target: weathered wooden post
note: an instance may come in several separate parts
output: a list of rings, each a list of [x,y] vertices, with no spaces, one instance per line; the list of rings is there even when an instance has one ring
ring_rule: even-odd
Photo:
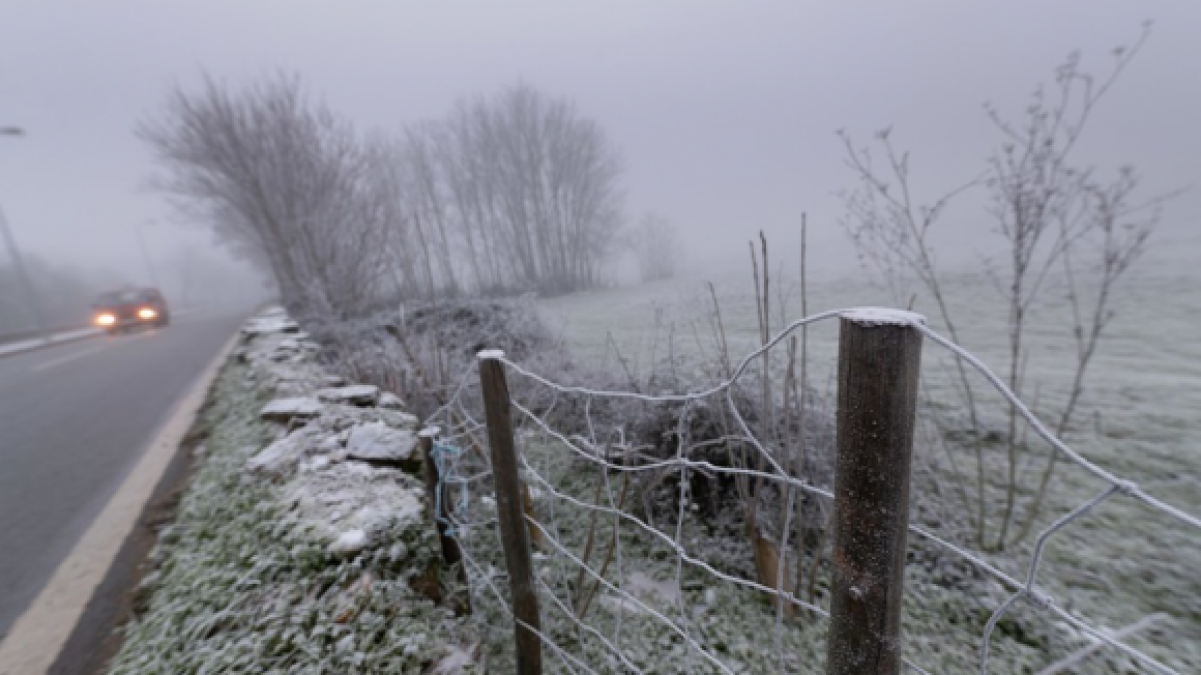
[[[447,486],[442,484],[433,451],[433,440],[437,433],[437,428],[426,428],[418,433],[418,444],[423,456],[424,468],[424,478],[430,505],[429,514],[435,524],[439,537],[444,564],[448,569],[460,563],[462,557],[458,542],[450,533],[451,528],[448,518],[450,510],[447,504],[448,493]],[[460,578],[465,578],[465,574],[460,574]]]
[[[835,488],[831,622],[827,648],[827,675],[897,675],[902,664],[901,616],[907,537],[910,472],[922,335],[913,325],[926,321],[920,315],[896,310],[864,308],[845,312],[841,319],[838,371],[837,446]]]
[[[498,518],[510,584],[515,622],[517,669],[518,675],[541,675],[542,667],[539,609],[532,562],[532,555],[523,501],[511,416],[511,404],[502,361],[503,351],[490,350],[479,352],[479,370],[496,497]]]

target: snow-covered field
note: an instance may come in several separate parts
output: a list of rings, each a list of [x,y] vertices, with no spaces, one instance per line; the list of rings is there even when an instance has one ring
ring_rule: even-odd
[[[1201,345],[1195,338],[1201,309],[1200,282],[1194,270],[1163,266],[1138,273],[1119,291],[1113,320],[1088,377],[1080,411],[1066,439],[1087,458],[1195,515],[1201,513]],[[1137,632],[1126,641],[1181,672],[1201,671],[1201,548],[1200,533],[1131,500],[1117,497],[1051,538],[1038,582],[1058,603],[1102,630],[1115,630],[1161,612],[1154,629]],[[632,369],[643,371],[669,353],[699,355],[698,364],[713,360],[709,291],[702,279],[679,280],[543,300],[540,307],[552,330],[558,331],[574,354],[617,368],[615,347]],[[958,672],[978,647],[983,624],[996,603],[949,597],[912,581],[906,597],[906,621],[910,644],[919,644],[935,672]],[[1025,397],[1052,411],[1065,399],[1075,361],[1063,292],[1052,285],[1032,314]],[[1000,371],[1007,351],[1000,300],[984,276],[962,274],[948,286],[964,346]],[[734,357],[740,357],[758,343],[750,272],[713,278]],[[863,305],[893,305],[887,294],[855,277],[809,280],[808,312]],[[1106,486],[1075,466],[1060,466],[1039,522],[1042,526],[1097,494]],[[1079,637],[1053,615],[1023,610],[1014,629],[1048,655],[1064,656]],[[838,322],[831,320],[809,332],[810,382],[832,396]],[[934,470],[915,479],[916,500],[950,500],[951,475],[933,443],[919,437],[916,462]],[[927,341],[923,362],[924,405],[954,406],[948,354]],[[772,301],[772,332],[802,315],[795,280],[776,273]],[[1028,540],[1019,548],[981,555],[1001,569],[1023,579],[1032,543]],[[1142,672],[1111,649],[1092,655],[1079,672]],[[960,523],[941,532],[965,548],[980,552]],[[983,399],[988,421],[999,425],[1005,410],[998,395]],[[1015,672],[1038,666],[1038,658],[1022,664],[1000,661],[997,672]],[[934,329],[940,325],[919,294],[914,310],[929,315]],[[969,607],[968,626],[947,619]]]

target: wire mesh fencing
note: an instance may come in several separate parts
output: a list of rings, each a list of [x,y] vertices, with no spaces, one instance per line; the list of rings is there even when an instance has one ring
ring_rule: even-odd
[[[443,406],[428,419],[434,512],[445,536],[453,539],[472,611],[496,672],[532,672],[521,636],[533,638],[547,671],[573,673],[836,672],[838,657],[830,658],[832,596],[840,592],[851,606],[894,590],[873,587],[902,581],[857,578],[859,561],[840,559],[839,542],[826,554],[832,521],[869,524],[873,515],[854,511],[863,491],[839,486],[835,503],[834,418],[813,398],[806,402],[794,375],[773,383],[772,350],[789,349],[789,339],[805,325],[836,319],[867,325],[902,325],[977,370],[1059,455],[1105,483],[1105,488],[1055,519],[1037,535],[1021,575],[1005,572],[983,554],[902,519],[910,539],[959,558],[1009,591],[984,622],[974,646],[976,668],[986,674],[996,662],[998,626],[1021,605],[1060,620],[1103,647],[1119,651],[1148,672],[1179,672],[1058,602],[1038,584],[1048,541],[1110,499],[1132,499],[1188,527],[1201,529],[1200,519],[1097,466],[1054,435],[983,361],[926,326],[921,317],[903,312],[835,310],[797,320],[731,367],[718,385],[687,394],[600,390],[561,384],[489,350],[479,360],[500,365],[504,414],[515,423],[511,438],[519,480],[502,486],[478,368],[466,373]],[[892,636],[884,643],[910,672],[926,673],[923,656]],[[861,534],[844,528],[836,536],[848,541]],[[504,521],[518,512],[522,532]],[[846,386],[846,370],[840,362],[840,387]]]

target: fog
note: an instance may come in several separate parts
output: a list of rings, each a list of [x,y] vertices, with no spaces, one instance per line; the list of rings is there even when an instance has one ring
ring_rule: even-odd
[[[541,672],[531,652],[587,672],[861,672],[910,660],[922,672],[1201,672],[1201,415],[1201,230],[1201,0],[911,0],[884,2],[565,0],[2,0],[0,19],[0,537],[14,553],[0,557],[0,673],[100,669],[112,672]],[[46,669],[5,665],[44,650]],[[131,284],[163,290],[104,293]]]
[[[1105,70],[1113,47],[1136,40],[1144,19],[1156,20],[1150,40],[1092,121],[1079,155],[1109,170],[1127,162],[1138,166],[1149,194],[1196,184],[1201,176],[1201,82],[1195,40],[1201,7],[1192,2],[1009,2],[986,6],[946,1],[855,5],[775,3],[609,2],[586,6],[562,3],[236,2],[175,3],[123,0],[102,3],[31,0],[7,4],[0,19],[0,126],[19,125],[27,135],[0,138],[0,202],[26,255],[56,267],[84,269],[111,281],[146,282],[151,275],[138,241],[139,230],[164,286],[182,285],[175,270],[187,256],[202,257],[215,270],[232,264],[207,231],[176,212],[149,186],[150,150],[132,133],[137,124],[160,111],[170,85],[195,86],[204,72],[235,87],[276,72],[297,73],[307,91],[363,129],[398,133],[404,125],[445,114],[457,99],[523,82],[551,95],[574,99],[581,114],[597,121],[622,152],[627,215],[655,212],[675,223],[683,235],[685,272],[744,263],[746,243],[761,228],[787,250],[796,246],[801,213],[808,213],[814,264],[832,273],[856,269],[849,240],[837,221],[844,209],[835,192],[854,185],[836,129],[867,142],[875,130],[891,126],[897,146],[911,150],[916,199],[929,201],[977,174],[998,136],[981,109],[986,100],[1017,116],[1035,85],[1048,80],[1069,51],[1082,50],[1086,67]],[[1201,198],[1195,191],[1169,203],[1153,254],[1191,260],[1201,248],[1196,230]],[[969,197],[951,210],[939,253],[947,263],[975,264],[981,199]]]

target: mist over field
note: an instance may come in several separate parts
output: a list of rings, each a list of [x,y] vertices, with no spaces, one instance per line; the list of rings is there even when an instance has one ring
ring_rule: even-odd
[[[972,8],[932,1],[917,8],[807,8],[780,3],[752,9],[678,3],[632,3],[571,9],[536,3],[458,9],[369,2],[347,11],[321,5],[206,3],[164,8],[157,3],[125,1],[97,8],[84,3],[20,3],[3,25],[0,126],[24,127],[24,139],[3,138],[4,207],[29,254],[54,265],[106,268],[134,278],[147,276],[132,228],[154,218],[180,224],[144,231],[148,246],[166,258],[177,248],[207,247],[213,239],[167,206],[148,186],[149,150],[131,135],[135,125],[158,110],[171,83],[190,86],[204,74],[237,87],[277,72],[300,74],[306,90],[367,132],[398,133],[404,126],[444,115],[456,101],[522,82],[574,101],[621,149],[630,220],[647,211],[661,214],[688,235],[682,263],[701,269],[738,264],[745,241],[761,228],[781,242],[794,236],[803,211],[810,215],[816,266],[836,271],[854,266],[853,253],[837,222],[842,209],[834,194],[851,183],[835,131],[844,128],[862,142],[878,129],[892,126],[899,145],[913,152],[915,181],[929,198],[974,177],[998,139],[981,109],[985,101],[1018,115],[1035,84],[1051,82],[1054,68],[1074,49],[1096,70],[1109,65],[1111,48],[1136,40],[1143,20],[1158,20],[1153,39],[1096,117],[1080,149],[1082,162],[1112,169],[1129,162],[1146,174],[1151,193],[1192,185],[1199,171],[1195,120],[1201,106],[1188,27],[1198,19],[1190,3],[1000,5]],[[954,211],[956,226],[944,233],[946,261],[972,266],[981,199]],[[1159,232],[1166,251],[1195,246],[1196,192],[1174,203]]]

